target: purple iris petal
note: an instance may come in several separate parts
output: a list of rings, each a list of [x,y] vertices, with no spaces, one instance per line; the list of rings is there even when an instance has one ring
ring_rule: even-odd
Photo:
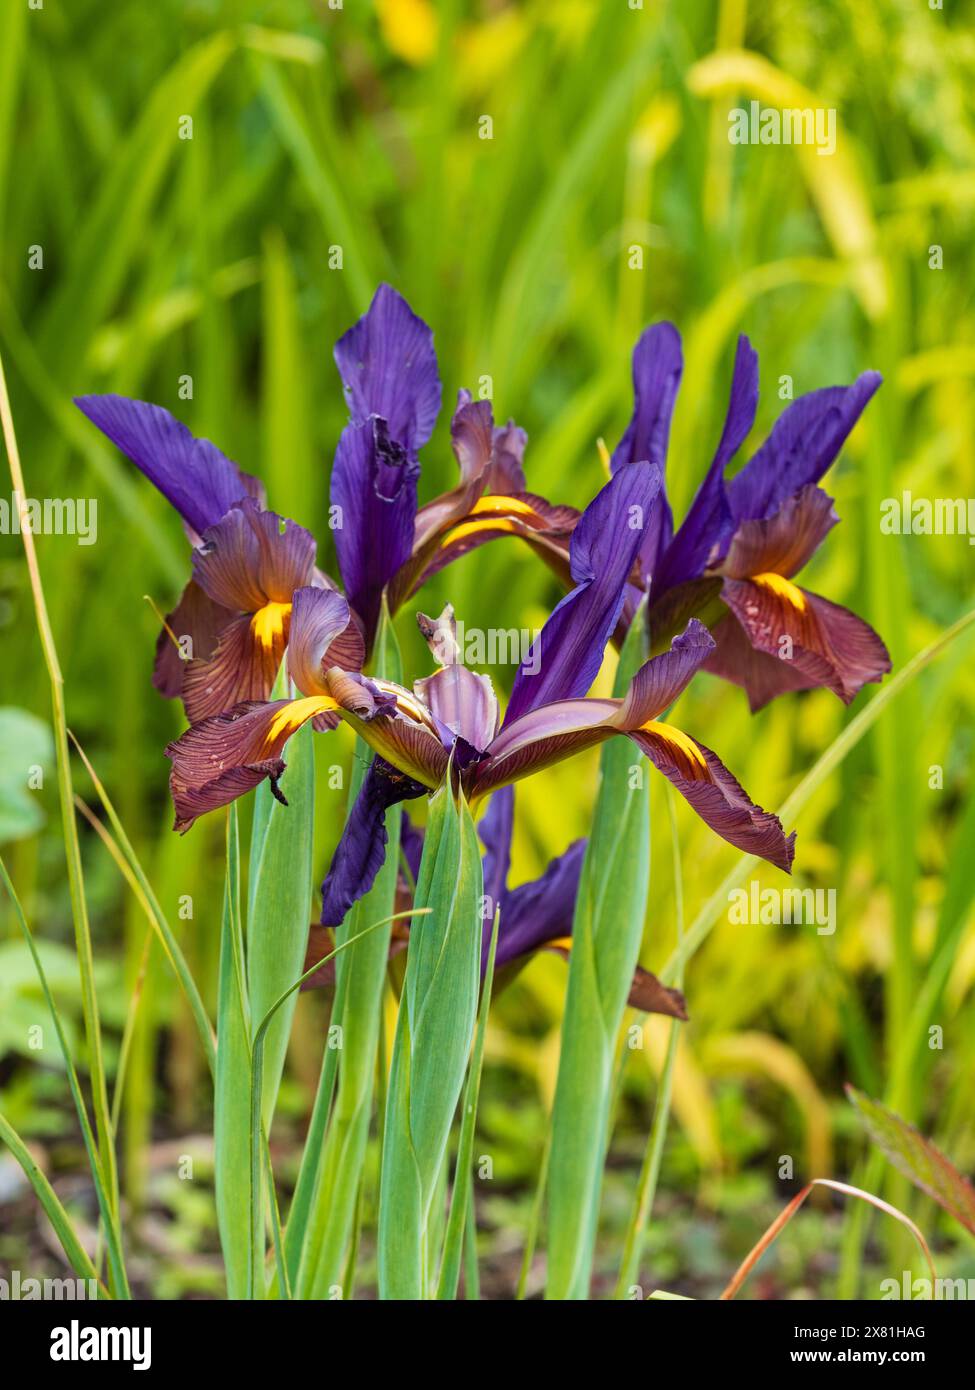
[[[791,597],[786,597],[766,581],[726,579],[721,597],[741,627],[752,647],[796,674],[788,683],[793,688],[827,687],[849,704],[865,683],[878,681],[891,670],[890,657],[881,639],[869,625],[852,612],[817,595],[790,585]],[[750,681],[751,666],[738,673],[727,664],[730,649],[723,642],[713,655],[714,669],[745,685],[754,711],[760,693]]]
[[[510,785],[497,791],[491,798],[487,811],[478,825],[478,832],[485,849],[482,859],[483,885],[484,894],[491,905],[490,922],[486,921],[486,931],[489,940],[494,908],[500,905],[505,894],[510,864],[511,845],[513,832],[514,790]]]
[[[295,589],[310,582],[313,577],[316,547],[314,537],[304,528],[271,512],[263,510],[249,497],[229,510],[218,523],[206,529],[193,555],[194,579],[216,603],[245,612],[254,612],[268,602],[289,603]]]
[[[353,424],[364,424],[372,415],[385,419],[391,438],[411,453],[422,447],[430,437],[440,408],[441,388],[431,330],[410,308],[406,300],[386,283],[377,288],[368,312],[339,339],[333,352],[347,397]]]
[[[511,420],[504,426],[495,426],[490,400],[474,400],[469,390],[461,388],[458,393],[458,402],[451,423],[451,443],[460,468],[462,484],[482,479],[484,492],[490,495],[517,495],[526,492],[523,458],[528,434]]]
[[[626,464],[643,461],[665,464],[670,424],[683,366],[680,335],[674,325],[663,321],[646,329],[635,346],[632,361],[634,396],[634,412],[625,432],[611,459],[611,469],[613,473]]]
[[[831,497],[822,489],[810,483],[788,499],[768,518],[742,521],[737,527],[722,564],[721,573],[733,579],[743,579],[772,571],[788,578],[802,569],[838,520]]]
[[[434,718],[449,734],[451,744],[456,738],[462,740],[479,754],[487,748],[497,732],[498,716],[498,703],[489,677],[471,671],[459,663],[443,667],[432,676],[414,682],[414,691],[431,712]]]
[[[648,530],[653,527],[662,481],[661,464],[638,462],[620,470],[592,501],[573,531],[570,548],[570,571],[576,587],[557,605],[516,674],[504,726],[544,704],[585,695],[599,670],[606,645],[615,628],[623,603],[627,580]]]
[[[804,661],[801,667],[793,660],[785,661],[753,646],[750,637],[733,613],[729,613],[714,625],[716,649],[708,658],[705,669],[717,676],[742,687],[748,696],[750,710],[754,714],[775,698],[786,693],[815,688],[829,678],[826,666]]]
[[[483,973],[488,959],[495,907],[500,909],[499,935],[496,957],[496,968],[551,941],[571,934],[575,901],[586,841],[581,839],[573,843],[563,855],[553,860],[540,878],[509,891],[507,887],[513,826],[514,789],[508,785],[493,795],[487,812],[477,828],[486,850],[482,862],[484,893],[492,909],[484,923],[481,967]]]
[[[355,902],[368,892],[385,860],[388,835],[385,826],[385,812],[391,807],[405,800],[424,795],[428,789],[401,773],[377,755],[365,776],[322,886],[323,905],[321,919],[322,926],[337,926]]]
[[[776,422],[769,437],[745,467],[728,483],[728,497],[735,521],[768,518],[792,495],[808,484],[818,482],[833,462],[868,402],[881,383],[881,375],[874,371],[863,372],[851,386],[825,388],[802,396],[786,409]]]
[[[176,812],[174,828],[182,833],[190,827],[198,817],[228,804],[269,777],[275,795],[282,800],[276,784],[286,767],[281,755],[287,741],[309,715],[295,722],[285,716],[295,707],[289,700],[269,702],[260,701],[243,703],[231,710],[195,723],[164,750],[172,763],[170,786]]]
[[[634,674],[620,710],[619,726],[624,729],[632,729],[654,719],[671,705],[684,690],[696,672],[715,650],[715,640],[699,620],[691,618],[684,632],[673,639],[670,649],[650,659]]]
[[[487,492],[495,494],[516,495],[527,491],[527,486],[523,466],[524,451],[527,445],[527,433],[510,418],[505,426],[495,426],[493,433],[492,461],[488,475]]]
[[[334,535],[342,580],[350,602],[362,620],[370,641],[376,630],[384,586],[411,554],[417,503],[418,461],[395,440],[383,420],[377,418],[347,425],[340,437],[331,478],[331,504],[340,509]]]
[[[289,674],[297,688],[306,696],[328,692],[324,676],[331,666],[338,665],[347,670],[361,665],[362,649],[360,641],[354,651],[358,635],[350,620],[349,605],[343,596],[331,590],[303,586],[293,594],[288,651]],[[338,661],[335,649],[344,633],[349,654],[360,656],[358,662]]]
[[[725,468],[744,442],[753,425],[758,402],[758,358],[747,337],[741,334],[738,341],[727,414],[719,445],[709,470],[682,524],[662,557],[653,579],[654,598],[677,584],[701,576],[708,564],[722,557],[730,541],[734,524],[724,479]]]
[[[502,903],[496,963],[497,968],[554,940],[571,935],[580,875],[587,844],[586,839],[579,839],[571,844],[564,854],[553,860],[540,878],[521,885],[507,893]]]
[[[199,585],[190,579],[175,608],[166,616],[165,625],[158,636],[152,684],[167,698],[175,698],[181,694],[187,663],[183,653],[190,650],[195,657],[207,660],[212,656],[222,633],[237,613],[215,603]]]
[[[408,814],[404,811],[402,819],[400,842],[401,852],[415,884],[418,877],[424,842],[424,831],[413,824]]]
[[[674,325],[663,321],[646,329],[635,346],[632,361],[634,396],[634,412],[621,440],[611,457],[611,470],[614,474],[624,465],[645,461],[665,466],[671,419],[681,378],[683,364],[680,335]],[[655,573],[659,559],[671,539],[673,528],[671,509],[664,493],[647,530],[641,553],[641,569],[645,577]]]
[[[504,728],[490,746],[486,757],[473,769],[468,789],[471,794],[480,796],[504,784],[516,781],[544,767],[611,737],[615,729],[614,719],[621,705],[618,700],[587,697],[558,701],[533,709]]]
[[[653,763],[671,782],[701,818],[724,839],[745,852],[762,857],[789,873],[794,855],[795,831],[786,836],[777,816],[756,805],[713,750],[664,724],[643,729],[631,731],[629,735]]]
[[[195,437],[185,425],[160,406],[111,394],[76,397],[74,403],[115,445],[133,461],[198,535],[219,522],[233,505],[252,491],[251,483],[210,440]]]
[[[451,444],[459,466],[462,484],[481,478],[490,462],[494,441],[494,427],[492,406],[489,400],[474,400],[470,392],[462,388],[458,393],[458,403],[451,421]]]

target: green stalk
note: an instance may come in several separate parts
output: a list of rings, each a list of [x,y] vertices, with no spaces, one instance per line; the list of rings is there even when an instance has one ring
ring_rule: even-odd
[[[98,1281],[96,1269],[76,1234],[70,1218],[47,1178],[38,1166],[24,1141],[4,1117],[0,1113],[0,1138],[9,1149],[29,1180],[61,1244],[69,1263],[79,1277],[97,1283],[100,1299],[105,1293],[104,1288]]]
[[[547,1187],[549,1162],[551,1149],[551,1125],[546,1133],[525,1239],[525,1245],[516,1293],[516,1300],[521,1301],[525,1299],[541,1225]]]
[[[309,1220],[319,1182],[322,1155],[331,1111],[338,1066],[338,1050],[326,1045],[310,1122],[302,1153],[298,1176],[285,1231],[285,1255],[288,1275],[293,1287],[297,1287],[301,1271],[301,1265],[307,1250]],[[339,982],[335,990],[331,1018],[335,1020],[341,1018],[344,1007],[345,983]]]
[[[552,1142],[549,1172],[549,1235],[546,1298],[578,1300],[588,1298],[612,1099],[615,1046],[640,949],[650,877],[650,831],[648,791],[642,761],[634,778],[634,752],[629,740],[615,739],[604,746],[601,759],[601,780],[574,913],[560,1061],[552,1119]],[[645,623],[642,609],[631,626],[620,657],[614,692],[620,696],[644,659]]]
[[[263,1151],[268,1191],[268,1203],[270,1212],[278,1295],[283,1300],[291,1300],[292,1292],[285,1261],[280,1213],[269,1148],[264,1135]]]
[[[229,805],[227,820],[227,863],[220,950],[214,1121],[216,1209],[227,1280],[228,1298],[237,1299],[257,1295],[257,1274],[250,1266],[251,1243],[250,1086],[251,1061],[250,1030],[240,904],[240,859],[236,804]]]
[[[111,1114],[114,1133],[118,1134],[122,1101],[128,1078],[129,1059],[143,997],[152,941],[151,929],[144,934],[142,953],[128,1008],[117,1060],[111,1104]]]
[[[477,1222],[473,1183],[467,1183],[467,1217],[465,1229],[464,1254],[465,1288],[465,1301],[480,1301],[479,1271],[477,1245]]]
[[[48,614],[33,537],[26,511],[21,518],[21,529],[38,630],[50,682],[61,817],[81,985],[82,1004],[98,1147],[112,1216],[118,1216],[118,1178],[102,1044],[101,1026],[94,976],[93,950],[86,902],[80,845],[77,832],[64,700],[64,684]],[[0,416],[14,492],[23,500],[29,495],[24,481],[2,359],[0,357]],[[116,1294],[123,1289],[112,1286]]]
[[[31,931],[3,860],[0,857],[0,873],[31,956],[53,1023],[66,1070],[69,1086],[81,1129],[106,1238],[112,1286],[126,1299],[131,1297],[125,1267],[120,1224],[118,1213],[112,1211],[107,1184],[79,1081],[58,1010]]]
[[[658,1087],[653,1119],[639,1178],[632,1213],[627,1232],[615,1296],[618,1300],[630,1298],[629,1292],[638,1282],[642,1254],[652,1212],[669,1121],[674,1071],[681,1026],[679,1019],[671,1023],[666,1056]],[[683,938],[684,920],[683,880],[675,806],[676,791],[670,791],[667,800],[672,841],[675,894],[675,908],[678,946]],[[677,988],[682,987],[682,973],[677,979]]]
[[[249,865],[247,939],[247,993],[252,1016],[260,1019],[301,970],[306,955],[312,898],[314,806],[315,792],[313,730],[309,723],[288,742],[288,765],[280,784],[287,806],[274,798],[266,781],[256,790],[254,830]],[[290,993],[286,1005],[277,1013],[265,1043],[262,1112],[263,1125],[270,1132],[297,996]]]
[[[392,926],[383,931],[372,933],[339,959],[336,969],[336,984],[342,988],[341,1038],[335,1100],[322,1155],[320,1176],[309,1233],[304,1276],[298,1286],[315,1299],[325,1297],[329,1289],[343,1284],[353,1232],[373,1106],[379,1029]],[[369,893],[354,905],[336,931],[336,940],[342,945],[363,934],[363,924],[382,918],[390,920],[395,905],[402,811],[395,806],[385,816],[388,839],[385,861]],[[384,609],[373,662],[377,673],[398,683],[402,678],[401,657],[389,615]],[[371,751],[359,739],[349,800],[350,812],[358,793]]]
[[[428,922],[411,930],[403,992],[395,1035],[388,1094],[381,1174],[378,1249],[380,1298],[416,1300],[427,1296],[430,1259],[429,1232],[434,1223],[433,1206],[444,1165],[451,1126],[464,1081],[477,1010],[482,924],[479,911],[482,886],[480,851],[470,812],[462,794],[452,786],[452,764],[446,782],[431,799],[415,906],[432,909]]]
[[[250,1143],[250,1194],[251,1216],[250,1222],[251,1250],[249,1265],[252,1271],[262,1268],[264,1251],[262,1210],[260,1201],[255,1201],[255,1193],[259,1193],[262,1157],[268,1148],[262,1121],[261,1099],[263,1092],[264,1060],[268,1033],[278,1013],[297,992],[303,983],[314,975],[326,964],[351,947],[358,945],[363,938],[379,934],[380,930],[401,917],[414,915],[412,910],[390,916],[374,923],[354,937],[347,940],[311,966],[276,999],[259,1024],[251,1044],[249,1065]]]
[[[473,1200],[472,1166],[479,1091],[488,1017],[492,992],[500,911],[495,911],[487,966],[481,989],[481,1007],[465,1092],[453,1190],[437,1293],[438,1300],[456,1300],[466,1236],[475,1245],[474,1268],[476,1272],[476,1224]]]

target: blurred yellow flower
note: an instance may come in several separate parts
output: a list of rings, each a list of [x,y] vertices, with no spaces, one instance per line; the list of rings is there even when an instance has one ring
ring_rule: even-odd
[[[436,50],[438,33],[438,18],[431,0],[377,0],[377,11],[385,43],[393,53],[415,66],[423,66],[431,60]]]
[[[468,25],[461,33],[458,43],[461,86],[465,92],[483,91],[508,75],[530,35],[524,17],[515,9],[505,9],[486,21]]]

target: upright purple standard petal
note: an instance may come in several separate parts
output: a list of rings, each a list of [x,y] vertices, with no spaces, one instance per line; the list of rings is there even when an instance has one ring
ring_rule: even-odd
[[[652,528],[662,483],[661,465],[641,462],[620,470],[589,505],[571,536],[570,567],[575,587],[555,608],[516,674],[504,726],[544,704],[586,695],[602,663],[604,650],[615,628],[622,607],[627,580],[648,530]]]
[[[662,558],[653,577],[653,598],[675,585],[699,577],[707,566],[723,556],[734,528],[724,477],[725,469],[745,440],[753,425],[758,402],[758,358],[747,337],[741,334],[738,341],[728,408],[722,435],[710,468],[684,520]]]
[[[361,425],[374,415],[386,421],[390,437],[411,454],[423,446],[430,437],[440,408],[441,388],[431,330],[410,308],[406,300],[386,283],[377,288],[368,312],[340,338],[335,347],[334,356],[348,400],[352,422]]]
[[[641,461],[649,461],[665,465],[670,425],[683,367],[680,335],[673,324],[661,322],[646,329],[635,346],[632,359],[634,410],[629,424],[611,458],[611,470],[614,474],[624,465]]]
[[[658,464],[663,472],[665,465],[671,420],[683,367],[680,335],[674,325],[663,322],[650,326],[640,337],[633,352],[632,367],[634,394],[634,411],[629,424],[611,458],[611,471],[614,475],[622,466],[642,461]],[[646,534],[641,551],[641,571],[645,578],[652,576],[673,533],[672,513],[664,491]]]
[[[332,506],[338,508],[335,541],[341,576],[350,602],[363,622],[369,645],[377,627],[383,590],[392,576],[411,557],[417,502],[417,482],[420,469],[416,458],[397,442],[381,418],[348,424],[340,437],[332,473],[330,495]]]
[[[493,433],[492,461],[489,469],[487,491],[496,494],[519,494],[526,491],[527,486],[523,463],[528,434],[510,418],[505,426],[495,426]]]
[[[122,452],[126,454],[167,499],[191,529],[199,535],[219,521],[235,503],[246,495],[253,495],[253,482],[209,440],[195,437],[185,425],[160,406],[111,394],[76,397],[75,404]]]
[[[819,481],[837,457],[840,449],[881,382],[880,373],[869,371],[864,373],[849,387],[832,387],[814,391],[799,398],[778,418],[769,437],[745,467],[728,483],[728,495],[735,521],[770,517],[785,500],[805,486]]]
[[[337,926],[355,902],[368,892],[385,860],[388,835],[385,826],[385,812],[391,807],[405,800],[425,795],[427,788],[404,775],[377,755],[365,776],[322,886],[323,903],[321,921],[324,926]]]

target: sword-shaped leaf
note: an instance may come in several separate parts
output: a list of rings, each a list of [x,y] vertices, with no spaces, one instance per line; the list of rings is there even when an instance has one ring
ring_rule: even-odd
[[[859,1112],[871,1139],[883,1152],[894,1166],[959,1222],[971,1233],[975,1234],[975,1189],[942,1152],[915,1128],[880,1103],[848,1085],[846,1089],[849,1098]]]
[[[649,801],[643,766],[634,766],[634,750],[627,739],[608,742],[602,751],[600,784],[593,823],[580,879],[573,926],[559,1070],[552,1119],[552,1142],[549,1172],[549,1241],[546,1297],[553,1299],[587,1299],[588,1295],[611,1106],[614,1049],[640,949],[650,871]],[[643,661],[644,623],[642,610],[632,624],[620,657],[615,693],[621,695]]]
[[[427,1248],[432,1206],[467,1065],[477,1008],[482,930],[481,910],[482,876],[479,845],[466,801],[451,785],[451,768],[446,783],[432,797],[414,906],[431,909],[429,916],[414,921],[410,935],[406,972],[394,1044],[387,1104],[381,1179],[378,1252],[380,1296],[387,1299],[417,1299],[427,1296],[438,1252]]]

